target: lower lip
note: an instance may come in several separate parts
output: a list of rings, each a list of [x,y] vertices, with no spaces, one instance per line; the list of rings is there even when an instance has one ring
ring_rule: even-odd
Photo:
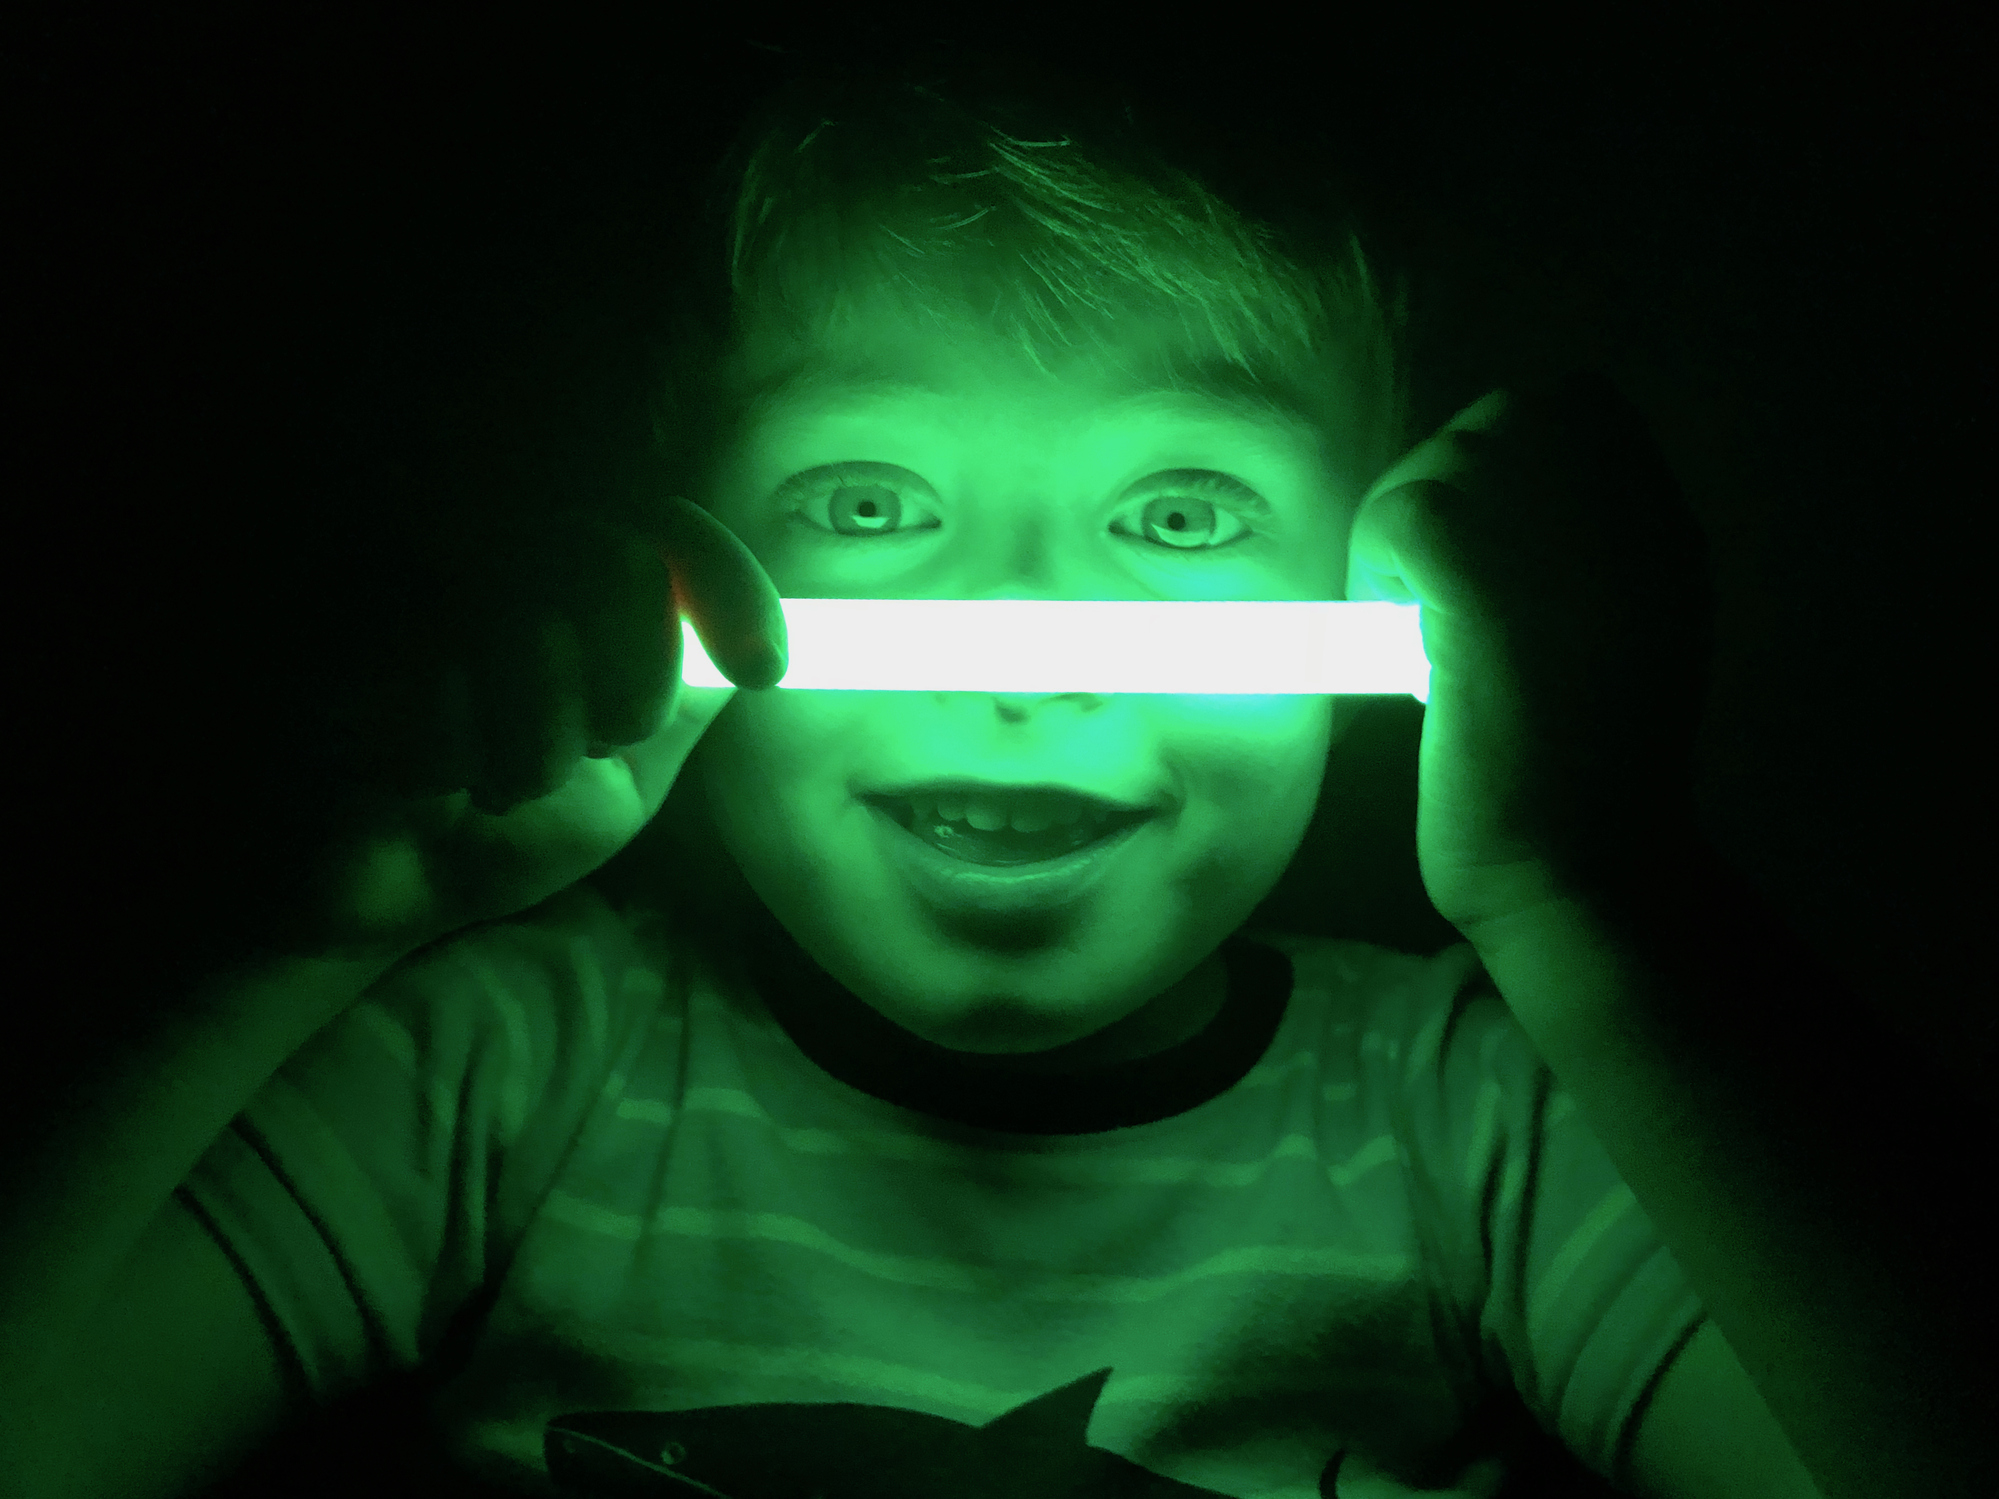
[[[1024,914],[1051,909],[1075,901],[1087,892],[1132,845],[1151,821],[1136,823],[1099,842],[1054,859],[1019,866],[982,866],[955,858],[908,831],[881,806],[869,806],[888,856],[922,897],[935,905],[996,915]]]

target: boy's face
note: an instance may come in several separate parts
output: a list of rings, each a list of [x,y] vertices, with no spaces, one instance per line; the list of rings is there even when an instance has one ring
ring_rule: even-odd
[[[1224,994],[1218,949],[1282,875],[1313,813],[1334,724],[1330,697],[777,691],[738,694],[705,737],[698,760],[713,824],[758,895],[819,965],[885,1017],[920,1037],[1005,1070],[1098,1065],[1156,1051],[1198,1031]],[[839,377],[799,387],[753,413],[704,501],[748,545],[785,597],[1140,600],[1296,600],[1341,597],[1351,506],[1335,493],[1313,429],[1186,398],[1134,397],[1130,380],[1079,364],[1044,376],[1007,349],[944,336],[884,310],[865,318],[866,330],[787,347]],[[1068,786],[1154,809],[1083,893],[1005,919],[952,905],[907,876],[894,850],[911,836],[862,796],[870,791],[953,777]],[[844,382],[849,367],[930,385],[934,390],[863,389]],[[1187,487],[1202,475],[1228,475],[1250,493]]]

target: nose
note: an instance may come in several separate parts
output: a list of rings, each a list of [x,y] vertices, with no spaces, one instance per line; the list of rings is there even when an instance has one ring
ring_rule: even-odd
[[[961,537],[962,550],[952,565],[954,596],[969,599],[1104,599],[1120,597],[1119,581],[1091,549],[1076,546],[1075,516],[1061,514],[1053,497],[1016,494],[1013,503],[975,518]]]
[[[1056,528],[1047,514],[1028,506],[989,550],[989,566],[973,570],[991,580],[981,587],[978,575],[966,580],[972,585],[951,596],[979,600],[1050,600],[1117,601],[1141,597],[1130,587],[1107,586],[1107,579],[1078,569],[1055,570],[1050,539]],[[1084,692],[1025,693],[1021,692],[996,692],[978,694],[991,699],[1003,720],[1020,722],[1038,707],[1053,701],[1065,701],[1090,710],[1104,705],[1106,695]]]
[[[1084,709],[1094,709],[1104,704],[1107,695],[1080,691],[1040,693],[1020,692],[986,692],[975,695],[990,698],[1002,719],[1008,722],[1020,722],[1027,718],[1038,708],[1051,702],[1068,702]],[[1036,600],[1059,599],[1105,600],[1117,597],[1099,592],[1055,591],[1025,588],[1014,585],[961,596],[983,600]]]
[[[1103,705],[1105,698],[1099,694],[1083,692],[1067,692],[1036,694],[994,692],[986,695],[990,697],[998,714],[1003,721],[1014,723],[1025,721],[1039,709],[1053,702],[1067,702],[1084,711],[1095,710]]]

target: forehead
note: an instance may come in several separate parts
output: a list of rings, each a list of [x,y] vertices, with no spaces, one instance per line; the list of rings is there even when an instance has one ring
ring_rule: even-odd
[[[745,384],[743,406],[753,425],[807,416],[857,413],[892,402],[903,408],[951,404],[1016,413],[1040,410],[1059,417],[1141,423],[1149,420],[1227,424],[1297,441],[1318,431],[1319,403],[1302,383],[1281,374],[1252,375],[1223,356],[1174,354],[1163,343],[1141,344],[1115,362],[1080,354],[1038,370],[1017,350],[940,332],[925,337],[914,333],[793,345]]]

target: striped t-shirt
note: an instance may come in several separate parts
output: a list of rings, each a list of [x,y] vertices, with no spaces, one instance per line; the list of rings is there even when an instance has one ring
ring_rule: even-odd
[[[584,884],[515,919],[473,929],[405,961],[285,1065],[206,1154],[181,1191],[244,1273],[309,1399],[323,1405],[396,1376],[422,1375],[427,1428],[451,1468],[500,1492],[730,1496],[1212,1494],[1293,1498],[1499,1493],[1525,1442],[1551,1439],[1616,1485],[1651,1384],[1703,1321],[1702,1306],[1643,1212],[1464,944],[1420,958],[1350,941],[1244,931],[1225,944],[1229,1000],[1205,1031],[1167,1053],[1074,1078],[984,1074],[892,1025],[822,973],[761,910],[730,937],[625,915]]]

